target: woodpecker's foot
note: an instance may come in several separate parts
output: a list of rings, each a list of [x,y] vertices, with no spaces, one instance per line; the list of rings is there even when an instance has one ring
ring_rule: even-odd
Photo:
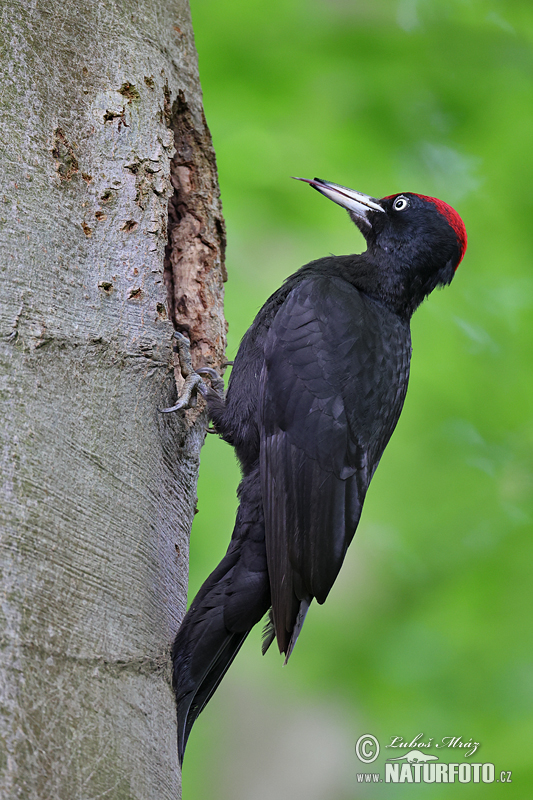
[[[176,341],[173,348],[178,357],[182,376],[185,380],[181,393],[176,404],[171,407],[160,409],[161,413],[169,413],[180,410],[196,407],[198,392],[205,398],[208,393],[208,387],[202,379],[202,375],[208,375],[213,389],[222,399],[224,395],[224,381],[213,368],[203,367],[195,371],[192,364],[189,338],[176,330],[173,335]]]
[[[193,369],[190,350],[190,342],[188,338],[176,330],[173,335],[176,340],[173,349],[177,354],[179,359],[181,375],[185,380],[181,393],[176,404],[171,407],[160,409],[161,413],[169,413],[194,407],[196,405],[198,392],[204,396],[207,392],[207,388],[200,375]]]
[[[206,375],[210,378],[211,388],[222,398],[224,397],[224,383],[223,379],[219,376],[215,369],[208,367],[201,367],[196,370],[196,373],[201,376]]]

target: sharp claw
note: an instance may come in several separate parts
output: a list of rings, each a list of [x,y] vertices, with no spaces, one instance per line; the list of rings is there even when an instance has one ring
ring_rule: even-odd
[[[160,409],[160,413],[169,413],[190,408],[196,405],[198,392],[205,398],[208,393],[208,387],[202,379],[201,375],[208,375],[213,389],[223,397],[224,393],[224,383],[222,379],[214,369],[209,367],[202,367],[195,371],[192,364],[190,349],[190,342],[187,336],[178,331],[174,331],[173,337],[176,341],[173,350],[178,356],[182,376],[185,380],[180,397],[174,406]]]
[[[201,367],[196,370],[197,374],[202,375],[207,375],[213,380],[221,380],[218,374],[214,368],[206,367]]]
[[[202,380],[201,376],[193,369],[190,351],[190,340],[180,332],[175,331],[173,337],[177,340],[173,349],[178,355],[181,374],[185,380],[180,397],[174,406],[161,409],[159,409],[161,413],[169,413],[194,407],[196,405],[198,392],[204,396],[207,394],[207,388]]]
[[[215,369],[208,367],[201,367],[196,370],[197,374],[202,375],[207,375],[210,379],[212,387],[219,395],[223,396],[224,392],[224,383],[223,379],[219,376]]]
[[[196,394],[199,390],[203,396],[206,390],[200,375],[192,371],[187,377],[184,384],[182,392],[176,404],[172,407],[161,409],[159,410],[163,413],[170,413],[182,409],[193,408],[196,403]]]
[[[157,410],[161,413],[171,413],[180,410],[184,408],[184,404],[182,403],[180,398],[177,404],[171,407],[164,408],[160,408]]]

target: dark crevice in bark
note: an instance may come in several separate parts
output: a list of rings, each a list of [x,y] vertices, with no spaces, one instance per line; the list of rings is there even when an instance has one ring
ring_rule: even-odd
[[[52,155],[56,162],[56,169],[61,181],[67,181],[71,179],[73,175],[79,171],[79,164],[74,152],[73,147],[67,139],[63,130],[59,126],[54,132],[54,145],[52,149]]]
[[[169,93],[165,93],[165,115],[168,127],[174,132],[175,154],[171,162],[171,181],[173,190],[168,209],[168,237],[165,255],[165,282],[167,289],[168,314],[176,330],[187,333],[191,341],[193,351],[199,347],[208,361],[219,360],[225,345],[225,325],[222,314],[221,283],[226,280],[224,258],[226,242],[225,227],[220,207],[215,158],[209,131],[203,119],[203,131],[197,128],[183,92],[171,104]],[[219,322],[216,326],[209,319],[219,314]]]

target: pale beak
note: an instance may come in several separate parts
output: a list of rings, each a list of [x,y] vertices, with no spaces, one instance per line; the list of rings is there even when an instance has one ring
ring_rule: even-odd
[[[385,212],[376,199],[343,186],[328,182],[318,178],[310,179],[295,177],[294,179],[302,181],[307,183],[322,194],[348,211],[354,222],[360,226],[361,224],[371,226],[369,215],[372,212]]]

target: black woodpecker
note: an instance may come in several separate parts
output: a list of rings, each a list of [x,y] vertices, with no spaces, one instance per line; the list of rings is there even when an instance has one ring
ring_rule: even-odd
[[[197,370],[214,378],[209,386],[197,376],[215,431],[235,449],[242,471],[237,518],[227,553],[194,598],[173,644],[173,682],[177,703],[179,760],[181,764],[192,725],[211,697],[251,629],[268,613],[262,652],[275,640],[287,661],[296,642],[312,599],[323,604],[336,578],[359,521],[367,488],[401,413],[407,389],[411,352],[410,321],[413,312],[436,287],[450,284],[467,247],[467,235],[461,218],[446,202],[409,192],[377,199],[317,178],[305,182],[345,209],[366,239],[367,249],[363,254],[325,257],[309,263],[290,276],[263,306],[240,344],[225,397],[213,369]],[[187,345],[186,338],[177,333],[181,353]]]

